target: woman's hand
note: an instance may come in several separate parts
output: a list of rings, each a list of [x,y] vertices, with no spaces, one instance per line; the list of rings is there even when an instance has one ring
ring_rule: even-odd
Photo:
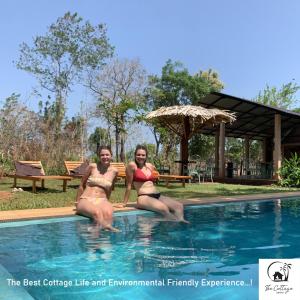
[[[121,203],[114,206],[117,208],[122,208],[126,207],[126,204],[125,203]]]

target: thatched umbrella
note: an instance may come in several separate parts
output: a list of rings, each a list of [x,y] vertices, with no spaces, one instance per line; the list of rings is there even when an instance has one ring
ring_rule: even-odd
[[[146,116],[146,120],[167,128],[175,133],[181,137],[181,174],[183,175],[184,170],[184,166],[187,166],[188,160],[188,140],[196,133],[200,131],[203,126],[213,126],[217,124],[231,122],[235,120],[234,114],[223,110],[215,109],[209,109],[199,106],[184,105],[186,106],[180,106],[162,107],[157,110],[153,111]]]

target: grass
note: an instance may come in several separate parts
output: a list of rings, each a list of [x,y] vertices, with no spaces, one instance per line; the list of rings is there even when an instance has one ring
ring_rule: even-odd
[[[80,180],[72,180],[68,185],[67,192],[62,191],[62,181],[45,181],[46,189],[38,189],[36,194],[31,192],[31,181],[18,180],[18,187],[24,188],[24,192],[14,192],[10,198],[0,199],[0,210],[30,209],[35,208],[63,207],[74,205],[77,190]],[[170,187],[168,188],[161,184],[157,186],[158,190],[165,195],[179,199],[225,196],[246,195],[269,193],[296,191],[299,189],[293,188],[287,188],[276,186],[252,186],[214,183],[196,184],[187,184],[185,188],[180,185],[182,184],[172,183]],[[123,182],[119,182],[112,193],[111,202],[116,203],[122,202],[125,189]],[[9,178],[0,179],[0,191],[11,191],[12,187],[13,179]],[[131,191],[130,201],[136,201],[136,191]]]

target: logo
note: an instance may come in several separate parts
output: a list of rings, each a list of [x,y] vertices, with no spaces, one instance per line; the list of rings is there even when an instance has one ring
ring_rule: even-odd
[[[290,271],[292,263],[288,264],[280,261],[275,261],[270,264],[267,270],[267,273],[270,279],[274,282],[279,282],[288,281],[289,273],[289,269]]]
[[[259,300],[291,300],[300,299],[300,287],[299,283],[300,273],[300,259],[296,258],[294,259],[259,259]]]

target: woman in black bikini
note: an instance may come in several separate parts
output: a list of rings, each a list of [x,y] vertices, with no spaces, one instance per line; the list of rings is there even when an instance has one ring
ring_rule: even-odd
[[[89,165],[86,173],[83,177],[77,194],[76,203],[76,210],[78,214],[94,219],[97,224],[104,229],[114,231],[118,230],[112,227],[113,215],[113,206],[108,202],[112,189],[113,185],[118,173],[116,169],[110,166],[112,155],[110,148],[102,145],[99,149],[98,154],[101,161],[97,164],[93,163]]]
[[[135,162],[130,162],[126,169],[126,175],[127,185],[124,197],[124,202],[122,206],[125,207],[128,201],[131,189],[133,184],[136,190],[138,195],[137,202],[137,207],[142,209],[149,210],[160,213],[169,220],[177,220],[183,222],[188,222],[184,220],[183,210],[183,206],[181,203],[174,200],[168,197],[162,196],[156,189],[153,183],[156,179],[154,175],[155,167],[151,164],[146,162],[147,156],[147,148],[141,145],[137,145],[135,152]]]

